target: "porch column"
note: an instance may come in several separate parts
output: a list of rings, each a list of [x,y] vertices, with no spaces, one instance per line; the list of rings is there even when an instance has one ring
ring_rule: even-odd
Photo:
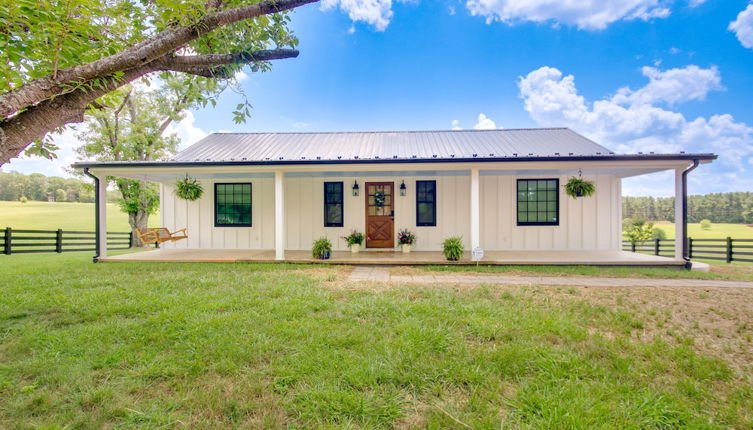
[[[280,171],[276,171],[275,174],[274,184],[275,194],[275,260],[284,260],[285,232],[284,196],[284,172]]]
[[[676,168],[675,171],[675,260],[683,260],[684,237],[683,214],[683,201],[684,197],[683,186],[683,173],[684,169],[680,168]]]
[[[471,170],[470,209],[471,241],[471,250],[480,247],[480,195],[479,172],[479,168],[472,168]]]
[[[107,256],[107,224],[106,220],[107,210],[107,183],[105,175],[97,175],[99,180],[97,189],[96,190],[98,203],[97,208],[97,215],[98,234],[97,241],[99,249],[99,257],[102,258]]]

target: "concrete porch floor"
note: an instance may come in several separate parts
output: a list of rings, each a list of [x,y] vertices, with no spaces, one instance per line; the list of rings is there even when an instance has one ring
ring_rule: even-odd
[[[487,251],[479,264],[492,265],[589,265],[612,266],[683,266],[684,262],[669,258],[614,250],[608,251]],[[407,254],[397,251],[363,251],[356,254],[346,251],[335,251],[329,260],[313,259],[308,251],[286,251],[284,263],[313,263],[359,265],[415,265],[438,264],[474,264],[468,252],[459,262],[448,262],[440,252],[415,251]],[[276,262],[274,250],[212,249],[160,249],[100,258],[104,262],[130,261],[151,262]]]

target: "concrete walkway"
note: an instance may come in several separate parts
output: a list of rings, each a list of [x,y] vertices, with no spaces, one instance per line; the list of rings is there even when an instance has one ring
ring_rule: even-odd
[[[691,279],[660,279],[638,278],[615,278],[571,276],[514,276],[492,275],[469,275],[461,272],[448,274],[434,274],[427,272],[423,275],[412,276],[408,275],[391,275],[389,268],[374,266],[356,266],[349,276],[349,281],[360,282],[368,281],[377,282],[409,283],[430,284],[438,283],[461,284],[533,285],[564,286],[610,287],[715,287],[738,288],[753,288],[753,282],[713,280]]]

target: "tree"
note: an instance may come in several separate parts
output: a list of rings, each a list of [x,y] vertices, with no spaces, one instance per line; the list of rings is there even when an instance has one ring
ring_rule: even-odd
[[[712,225],[711,221],[707,219],[704,219],[700,221],[700,228],[703,230],[710,230]]]
[[[148,161],[164,159],[174,153],[180,140],[174,135],[165,135],[166,130],[172,122],[180,119],[183,111],[197,100],[191,96],[191,90],[180,85],[180,82],[168,80],[158,90],[148,91],[136,89],[130,86],[108,96],[115,107],[97,110],[88,118],[86,130],[80,133],[79,138],[85,143],[77,150],[81,155],[107,161]],[[118,202],[122,211],[128,214],[131,228],[146,228],[148,224],[148,217],[157,210],[159,203],[159,194],[155,184],[144,181],[125,178],[108,177],[108,180],[113,181],[121,195]],[[141,246],[137,238],[133,246]]]
[[[253,64],[253,70],[269,70],[269,60],[297,57],[297,41],[290,32],[287,11],[318,0],[187,0],[170,2],[169,7],[163,2],[124,0],[83,0],[64,2],[52,0],[18,0],[0,3],[0,45],[5,58],[0,63],[0,76],[5,88],[0,88],[0,167],[27,148],[27,152],[54,158],[55,146],[50,142],[49,134],[71,123],[84,122],[84,113],[107,106],[100,98],[150,73],[169,71],[221,81],[230,78],[246,64]],[[234,113],[238,121],[250,115],[246,101]],[[203,101],[215,103],[216,95],[210,95]]]
[[[646,221],[645,219],[640,218],[624,219],[623,222],[623,231],[627,240],[634,246],[637,244],[642,243],[652,238],[654,224]]]

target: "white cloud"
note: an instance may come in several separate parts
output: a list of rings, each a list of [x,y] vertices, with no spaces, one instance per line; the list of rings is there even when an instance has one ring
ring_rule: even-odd
[[[346,12],[351,20],[365,22],[373,26],[379,31],[384,31],[389,24],[393,16],[392,7],[392,0],[323,0],[321,6],[323,10],[338,8]]]
[[[166,134],[176,134],[180,140],[180,149],[184,149],[200,140],[208,135],[208,133],[194,125],[195,117],[191,111],[187,111],[184,116],[184,118],[176,123],[171,123],[166,130]]]
[[[249,75],[242,70],[239,70],[234,76],[234,81],[235,79],[236,83],[240,83],[246,81],[249,77]]]
[[[499,21],[510,24],[521,22],[551,23],[555,25],[562,24],[575,26],[581,29],[597,30],[606,28],[611,23],[622,20],[633,20],[638,19],[646,21],[655,18],[664,18],[670,15],[670,11],[667,5],[669,1],[659,0],[506,0],[466,0],[466,6],[471,14],[486,17],[487,22]]]
[[[497,127],[494,121],[489,118],[484,114],[480,113],[478,117],[478,121],[474,128],[474,129],[479,130],[483,130],[496,129]]]
[[[753,49],[753,3],[748,5],[746,9],[739,13],[736,20],[729,24],[729,30],[733,31],[742,45],[747,48]]]
[[[708,84],[715,79],[706,79],[695,89],[684,89],[679,97],[670,97],[666,91],[673,85],[664,85],[681,74],[657,71],[648,74],[650,81],[646,86],[635,91],[622,89],[613,97],[589,103],[578,93],[573,75],[564,76],[557,68],[543,67],[533,71],[519,80],[520,95],[529,114],[540,126],[567,126],[620,153],[651,152],[715,152],[721,157],[712,167],[717,170],[717,177],[698,183],[705,190],[723,190],[730,186],[740,189],[753,186],[753,178],[746,168],[746,160],[753,156],[753,128],[744,123],[738,122],[729,114],[722,114],[688,120],[681,113],[656,106],[650,102],[664,102],[668,103],[699,99],[716,86]],[[700,179],[709,173],[709,168],[693,174]],[[657,77],[661,84],[657,84],[650,75]],[[657,183],[659,187],[667,184]]]
[[[703,69],[691,64],[683,68],[677,68],[661,71],[652,67],[642,67],[642,74],[649,78],[649,83],[645,86],[636,91],[626,87],[619,89],[613,101],[620,104],[649,104],[659,102],[667,102],[670,106],[678,103],[693,100],[704,100],[708,92],[722,90],[721,79],[718,69],[714,66],[708,69]]]
[[[463,128],[459,126],[459,120],[455,119],[457,120],[453,120],[451,124],[452,124],[452,130],[462,130]]]
[[[71,127],[67,128],[63,133],[52,136],[52,142],[60,148],[56,152],[58,158],[51,160],[35,156],[30,157],[23,155],[17,158],[12,159],[9,163],[4,164],[0,169],[4,171],[16,171],[26,174],[37,173],[41,173],[48,176],[57,176],[70,177],[72,176],[69,172],[70,165],[77,160],[76,148],[82,144],[75,135],[86,126],[83,124],[77,124],[75,129]]]

